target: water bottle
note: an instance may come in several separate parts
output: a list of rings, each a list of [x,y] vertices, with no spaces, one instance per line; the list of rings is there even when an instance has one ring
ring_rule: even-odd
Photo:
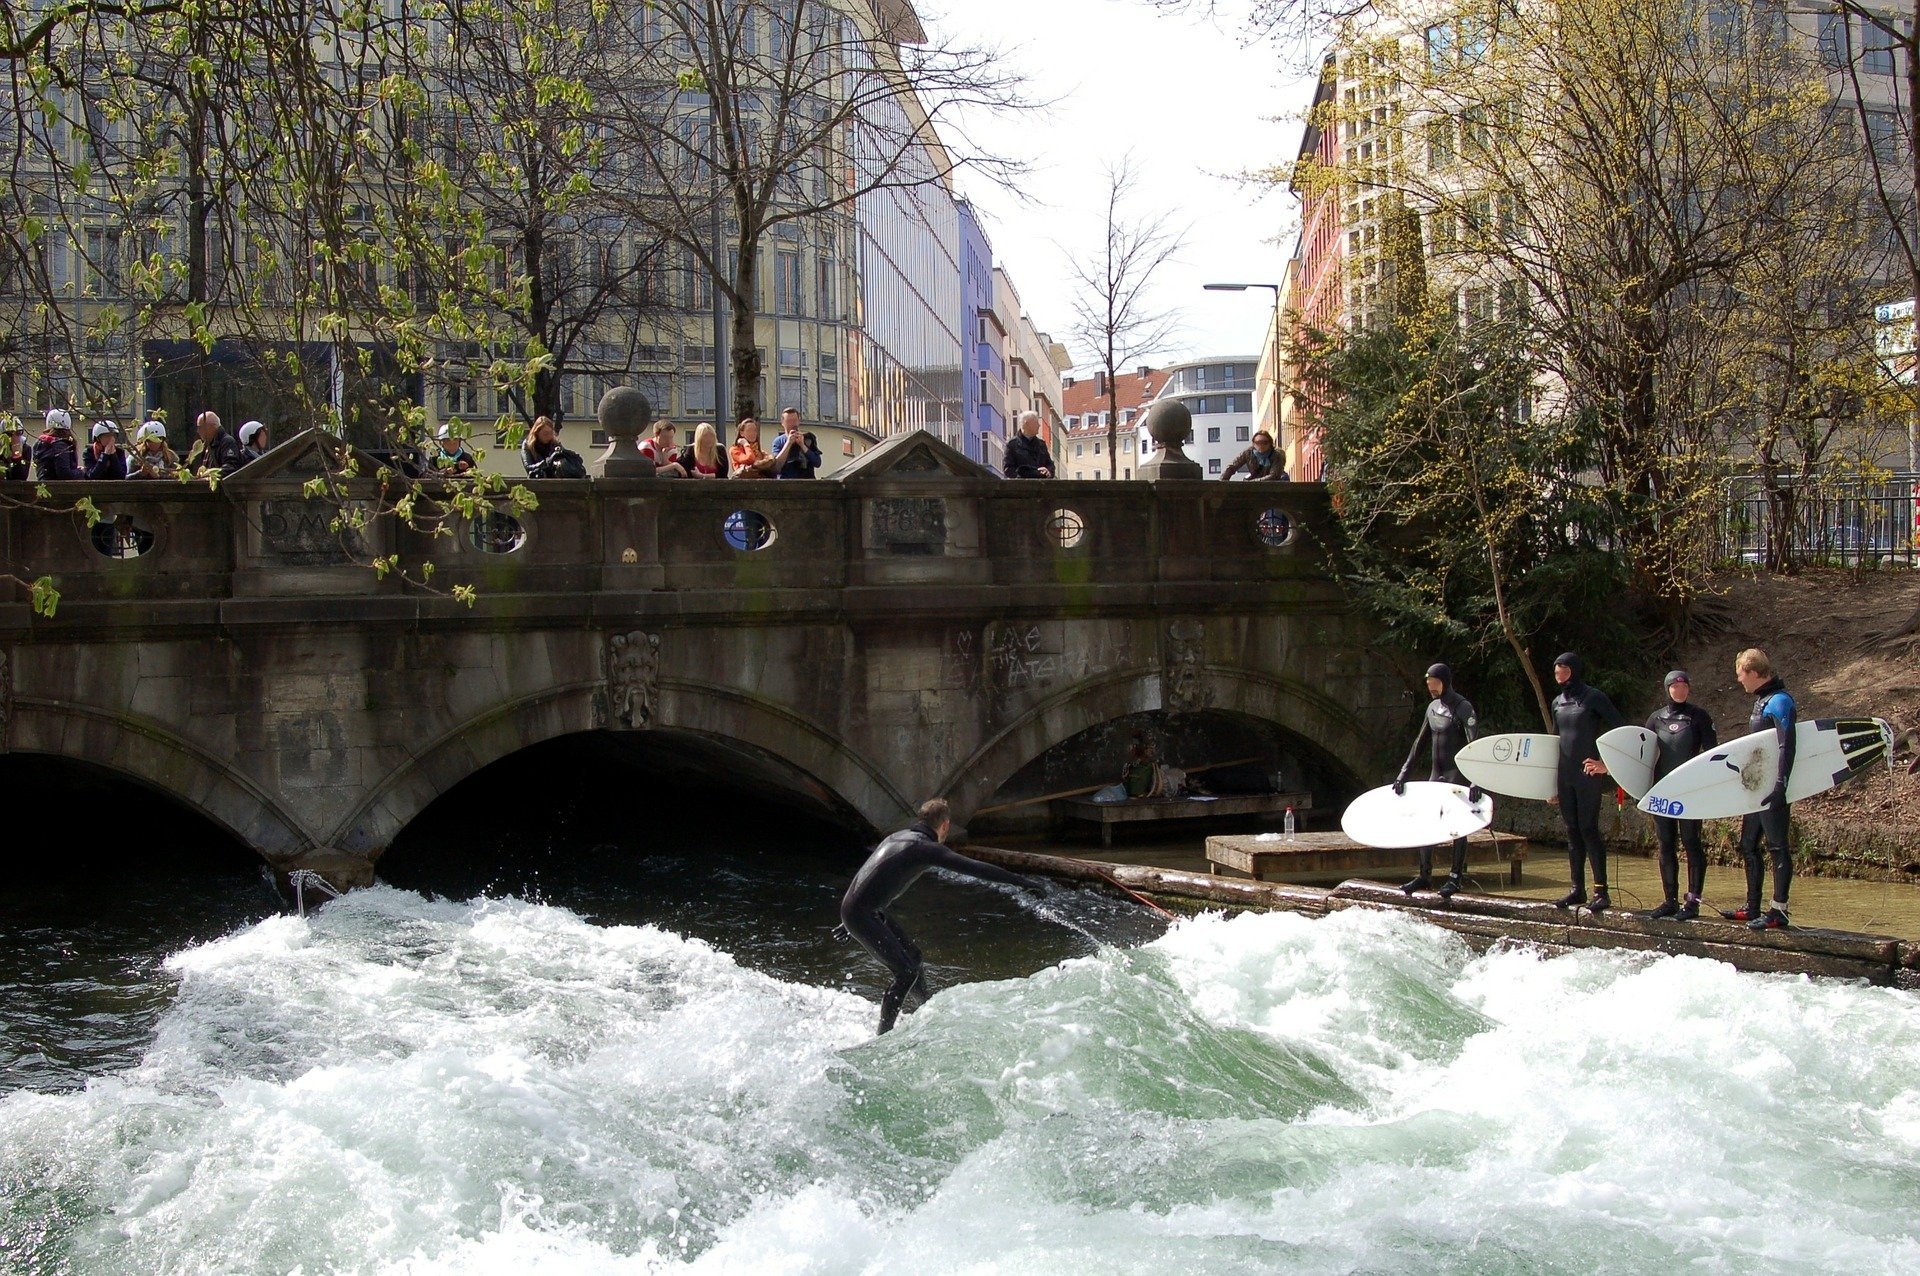
[[[1283,829],[1287,840],[1293,840],[1296,830],[1296,819],[1294,807],[1290,804],[1285,809],[1283,821]]]

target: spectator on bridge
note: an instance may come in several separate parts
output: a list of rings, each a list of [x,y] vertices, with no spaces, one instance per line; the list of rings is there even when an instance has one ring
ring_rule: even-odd
[[[1007,443],[1003,460],[1003,471],[1006,477],[1016,479],[1050,479],[1055,477],[1055,464],[1046,443],[1040,436],[1042,421],[1039,412],[1027,411],[1019,418],[1017,434]]]
[[[194,475],[215,474],[230,474],[245,463],[240,443],[225,430],[217,413],[209,410],[201,413],[196,419],[197,442],[189,454],[187,465]]]
[[[523,462],[530,478],[583,478],[587,477],[584,459],[564,446],[559,441],[559,428],[550,416],[538,416],[522,445]]]
[[[238,436],[242,451],[242,465],[261,458],[271,447],[268,437],[267,427],[255,419],[242,425]]]
[[[640,452],[654,461],[656,478],[687,478],[687,470],[680,460],[680,450],[677,445],[677,430],[671,421],[663,418],[654,422],[650,433],[639,445]]]
[[[435,436],[435,444],[428,459],[434,472],[439,477],[457,477],[473,470],[477,463],[463,438],[455,436],[449,424],[438,426]]]
[[[780,479],[812,479],[816,477],[822,458],[813,434],[800,431],[801,415],[797,408],[789,407],[782,411],[782,434],[775,440],[774,453],[777,462],[776,477]]]
[[[775,472],[779,464],[785,461],[785,455],[770,455],[762,449],[760,442],[760,427],[757,418],[748,416],[741,418],[737,428],[736,439],[729,452],[730,477],[737,479],[754,479],[767,477]]]
[[[1254,434],[1250,446],[1229,463],[1222,476],[1223,480],[1231,480],[1238,471],[1246,468],[1248,481],[1291,481],[1283,466],[1283,459],[1276,450],[1272,434],[1263,429]]]
[[[169,446],[164,425],[156,420],[148,420],[136,432],[131,453],[128,460],[128,477],[134,479],[171,478],[179,471],[180,459]]]
[[[15,481],[25,481],[31,477],[32,461],[32,450],[26,430],[18,421],[13,421],[0,439],[0,479]]]
[[[126,454],[120,447],[117,423],[108,420],[95,423],[90,432],[90,446],[86,466],[86,475],[88,479],[102,480],[125,479],[128,475]]]
[[[695,428],[691,444],[680,452],[680,464],[688,477],[699,479],[727,478],[729,473],[727,452],[719,446],[716,428],[710,422],[700,422]]]
[[[86,478],[78,457],[72,433],[71,415],[65,410],[56,408],[48,411],[45,418],[46,428],[33,449],[33,457],[37,476],[40,481],[75,480]]]

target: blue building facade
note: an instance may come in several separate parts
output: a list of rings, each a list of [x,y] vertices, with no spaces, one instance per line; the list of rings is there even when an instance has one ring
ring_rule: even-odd
[[[962,308],[960,318],[964,349],[962,385],[964,436],[955,443],[969,458],[999,469],[1009,431],[1005,413],[1006,394],[1005,333],[996,314],[992,249],[975,210],[963,200],[958,204]]]

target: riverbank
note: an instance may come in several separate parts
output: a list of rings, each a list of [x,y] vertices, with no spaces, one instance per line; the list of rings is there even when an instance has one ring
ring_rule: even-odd
[[[1806,875],[1796,876],[1791,893],[1795,923],[1920,942],[1920,886],[1894,880]],[[1107,850],[1085,842],[1064,843],[1037,836],[994,836],[991,844],[1008,849],[1205,874],[1208,869],[1201,838],[1130,843]],[[1569,886],[1564,846],[1535,842],[1519,885],[1509,884],[1503,875],[1485,875],[1471,885],[1480,892],[1527,900],[1553,900],[1563,895]],[[1616,852],[1610,859],[1612,889],[1616,905],[1629,910],[1652,908],[1662,897],[1657,861],[1648,855]],[[1744,870],[1730,864],[1714,864],[1709,867],[1704,897],[1711,905],[1737,908],[1744,898]],[[1411,875],[1415,853],[1407,852],[1407,875]]]
[[[1516,943],[1550,953],[1608,949],[1712,959],[1746,972],[1809,975],[1920,989],[1920,943],[1823,927],[1754,932],[1742,925],[1705,917],[1690,923],[1644,921],[1632,911],[1614,910],[1599,915],[1560,909],[1537,899],[1470,892],[1444,901],[1433,895],[1409,897],[1390,885],[1354,880],[1331,887],[1281,884],[1152,865],[1063,856],[976,845],[968,853],[1015,871],[1086,881],[1103,881],[1147,905],[1193,911],[1215,908],[1299,913],[1318,918],[1359,908],[1414,916],[1459,935],[1479,950]]]

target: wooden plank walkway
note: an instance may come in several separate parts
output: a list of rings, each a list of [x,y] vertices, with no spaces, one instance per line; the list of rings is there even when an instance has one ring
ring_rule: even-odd
[[[1223,867],[1247,874],[1257,880],[1362,875],[1383,871],[1409,871],[1417,862],[1417,849],[1379,849],[1358,842],[1337,831],[1299,832],[1290,839],[1280,834],[1208,836],[1205,852],[1212,873]],[[1519,884],[1530,847],[1526,838],[1511,833],[1483,831],[1469,837],[1468,865],[1491,865],[1504,872],[1511,884]],[[1450,863],[1450,850],[1444,847],[1436,853],[1436,860],[1442,867]]]
[[[1281,815],[1289,805],[1301,814],[1311,807],[1312,795],[1306,791],[1277,793],[1169,798],[1130,799],[1119,802],[1097,802],[1085,797],[1054,799],[1049,805],[1050,818],[1056,823],[1081,821],[1099,824],[1103,847],[1111,847],[1114,827],[1120,824],[1206,819],[1256,814]]]
[[[1330,889],[1263,882],[1137,865],[1128,865],[970,845],[965,853],[1017,871],[1113,884],[1170,903],[1261,910],[1279,909],[1322,916],[1349,908],[1388,909],[1416,914],[1426,921],[1456,932],[1479,949],[1501,942],[1523,943],[1554,953],[1594,947],[1647,951],[1722,960],[1742,971],[1815,975],[1920,989],[1920,942],[1809,927],[1759,932],[1715,919],[1690,922],[1649,921],[1615,910],[1596,917],[1581,910],[1561,910],[1542,902],[1464,893],[1444,902],[1433,896],[1408,897],[1394,887],[1354,880]]]

